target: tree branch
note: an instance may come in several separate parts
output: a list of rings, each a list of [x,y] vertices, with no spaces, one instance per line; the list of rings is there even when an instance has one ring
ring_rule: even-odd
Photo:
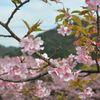
[[[7,26],[7,25],[0,21],[0,25],[1,25],[10,33],[12,37],[16,39],[16,40],[20,42],[20,38],[8,27],[10,26]]]
[[[42,77],[48,74],[48,72],[46,71],[44,72],[43,72],[35,77],[31,77],[26,79],[15,80],[9,79],[5,79],[0,77],[0,80],[8,82],[19,83],[26,82],[33,81]]]
[[[38,75],[34,77],[32,77],[25,79],[15,80],[9,79],[5,79],[0,77],[0,80],[8,82],[19,83],[27,82],[31,81],[35,81],[35,80],[40,78],[48,74],[48,71],[44,71],[46,72],[43,72]],[[95,74],[93,73],[99,74],[100,72],[94,71],[81,71],[81,73],[86,73],[90,75],[91,74]]]
[[[13,37],[10,35],[2,35],[1,33],[0,37]]]
[[[96,74],[94,73],[99,74],[100,72],[100,71],[96,71],[90,70],[83,70],[79,73],[86,73],[90,75],[91,74]]]
[[[25,1],[15,8],[13,12],[11,14],[6,23],[7,27],[8,25],[16,12],[24,5],[30,1],[31,0],[27,0]]]
[[[56,65],[52,64],[49,59],[47,59],[44,57],[38,52],[36,52],[36,55],[43,60],[49,64],[47,65],[49,65],[54,68],[56,68]]]
[[[99,13],[99,5],[97,5],[97,9],[96,13],[97,17],[97,37],[98,35],[97,39],[97,43],[100,39],[100,26]]]
[[[97,9],[96,13],[97,17],[97,41],[95,42],[99,42],[100,40],[100,26],[99,13],[99,5],[97,5]],[[97,67],[97,71],[100,71],[100,67],[98,63],[98,48],[96,44],[95,50],[96,48],[96,56],[97,58],[95,59]]]

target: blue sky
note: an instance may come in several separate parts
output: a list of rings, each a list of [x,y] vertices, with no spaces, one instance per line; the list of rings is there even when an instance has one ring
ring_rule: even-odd
[[[40,0],[31,0],[31,2],[30,2],[21,8],[16,14],[10,24],[10,26],[12,29],[18,36],[23,37],[24,35],[27,31],[27,30],[23,22],[22,21],[23,19],[29,22],[30,26],[31,25],[37,21],[40,20],[43,22],[41,26],[44,30],[46,30],[54,28],[56,25],[54,20],[56,15],[57,15],[57,14],[56,10],[61,8],[63,7],[62,4],[60,4],[52,3],[52,5],[46,4]],[[12,4],[11,0],[0,0],[0,9],[1,13],[0,16],[0,20],[6,22],[7,19],[11,12],[13,11],[14,7],[13,2]],[[79,9],[80,9],[82,8],[80,7],[85,5],[85,0],[62,0],[60,1],[64,2],[64,7],[69,8],[72,10]],[[0,44],[2,44],[6,46],[17,46],[20,44],[17,41],[11,38],[1,38],[0,36]],[[0,34],[9,34],[5,29],[0,26]],[[32,33],[35,35],[38,33]]]

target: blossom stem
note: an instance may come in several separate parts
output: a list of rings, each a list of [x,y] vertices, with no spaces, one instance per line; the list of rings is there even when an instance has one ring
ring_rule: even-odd
[[[97,41],[95,42],[99,42],[100,40],[100,25],[99,20],[100,22],[99,17],[99,5],[97,5],[97,9],[96,13],[97,17]],[[96,60],[97,71],[100,71],[100,67],[98,63],[98,54],[99,56],[98,52],[99,53],[97,45],[96,46],[96,57],[95,62]]]
[[[15,14],[19,9],[20,8],[24,5],[30,1],[31,0],[27,0],[25,1],[15,8],[13,12],[11,14],[6,23],[7,27],[8,25]]]

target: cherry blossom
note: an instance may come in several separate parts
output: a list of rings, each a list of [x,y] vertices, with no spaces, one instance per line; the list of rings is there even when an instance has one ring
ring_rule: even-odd
[[[100,5],[100,0],[86,0],[86,2],[92,11],[93,10],[97,10],[97,5]]]
[[[88,49],[87,51],[86,47],[76,47],[77,54],[75,58],[78,63],[83,63],[84,64],[91,65],[95,63],[94,59],[93,61],[92,58],[89,54]]]
[[[81,92],[79,93],[79,97],[83,100],[87,100],[87,98],[93,97],[91,96],[95,93],[91,90],[93,89],[89,87],[85,89],[84,88],[83,92]]]
[[[42,63],[36,61],[36,59],[35,59],[31,56],[22,56],[20,57],[10,57],[0,58],[0,70],[1,68],[0,73],[1,77],[3,77],[9,79],[16,79],[16,80],[20,79],[24,79],[29,77],[34,76],[38,74],[37,71],[38,70],[34,70],[32,69],[40,68],[41,63],[43,65],[44,62],[42,60]]]
[[[58,78],[63,81],[65,82],[70,80],[73,79],[72,71],[70,70],[71,69],[65,66],[63,67],[64,66],[56,68],[55,68],[51,71],[49,71],[49,75],[50,73],[53,77]]]
[[[32,55],[37,52],[44,49],[43,45],[44,41],[40,38],[42,37],[35,37],[32,35],[25,37],[20,40],[20,37],[17,37],[17,35],[13,33],[13,32],[8,25],[16,12],[22,6],[26,3],[30,1],[29,0],[23,1],[26,1],[19,4],[18,4],[5,24],[1,21],[0,20],[0,25],[1,25],[11,34],[9,35],[2,35],[0,36],[7,37],[12,37],[21,42],[20,43],[21,50],[23,54],[22,56],[11,57],[7,56],[2,58],[1,56],[0,61],[0,96],[1,98],[2,96],[3,100],[27,100],[23,97],[25,96],[30,98],[28,100],[34,99],[35,97],[42,100],[46,99],[50,100],[46,97],[52,97],[51,93],[55,93],[53,96],[57,97],[58,100],[60,96],[64,97],[68,92],[71,93],[75,93],[73,92],[69,92],[75,90],[76,93],[79,87],[81,89],[87,85],[90,81],[92,85],[92,79],[95,80],[94,76],[92,77],[92,75],[90,77],[89,75],[91,74],[92,70],[81,71],[81,70],[76,70],[75,66],[76,67],[78,63],[86,64],[90,66],[93,64],[96,64],[98,69],[100,68],[99,67],[100,63],[100,59],[97,58],[98,63],[92,59],[91,55],[90,57],[90,52],[87,47],[83,46],[80,46],[76,47],[76,55],[71,54],[66,58],[60,59],[62,58],[55,59],[49,58],[47,54],[46,53],[42,54],[36,53],[39,54],[39,58],[34,58]],[[79,26],[79,30],[76,32],[76,30],[74,32],[74,27],[75,24],[71,16],[68,11],[70,9],[67,9],[67,11],[60,9],[59,12],[63,12],[60,17],[64,15],[64,19],[60,18],[61,19],[61,23],[59,24],[63,23],[67,24],[66,26],[62,25],[57,29],[58,33],[59,34],[63,36],[68,36],[72,33],[71,27],[73,30],[73,32],[79,33],[81,32],[82,26],[83,25]],[[97,38],[97,35],[95,39],[94,35],[92,38],[92,34],[90,35],[92,29],[90,26],[88,31],[88,27],[85,31],[89,33],[83,36],[85,37],[86,35],[88,39],[89,38],[93,39],[93,45],[91,44],[92,40],[85,44],[91,45],[94,47],[93,50],[100,49],[100,43],[99,41],[95,42]],[[83,100],[88,100],[86,99],[91,98],[94,93],[90,87],[89,87],[77,93],[79,93],[79,98]],[[90,10],[96,11],[98,6],[100,5],[100,0],[85,0],[87,5],[88,5]],[[41,23],[40,21],[30,27],[26,21],[24,21],[24,22],[28,29],[28,31],[36,29],[36,31],[41,30],[39,27]],[[94,15],[93,17],[91,12],[87,17],[87,6],[84,13],[84,9],[83,12],[87,21],[88,17],[89,17],[92,17],[88,19],[95,21],[95,17]],[[77,77],[81,74],[80,73],[86,72],[88,76],[82,77]],[[95,24],[98,24],[99,20],[99,14],[98,16],[99,11],[97,11],[97,23]],[[56,94],[57,90],[61,90],[60,93],[62,95]],[[49,1],[54,1],[58,4],[59,0],[51,0]],[[93,31],[95,31],[95,33],[98,33],[94,30],[96,30],[95,25],[92,27],[94,27]],[[100,71],[98,70],[97,71],[93,71],[93,73],[97,73]],[[82,38],[80,37],[84,34],[80,34],[78,38]],[[85,79],[87,81],[81,81],[81,79]],[[67,18],[68,23],[65,23],[65,22]],[[71,96],[68,94],[66,97],[69,96],[68,99]],[[82,23],[85,21],[85,18],[81,24],[86,24]],[[38,80],[39,78],[44,79],[42,80]],[[86,27],[90,23],[86,23],[87,24]],[[48,82],[46,82],[42,81],[44,80]],[[77,29],[77,27],[75,27],[75,29]],[[97,26],[97,30],[99,30],[98,28]],[[44,65],[46,65],[45,69]],[[47,3],[48,0],[46,0]],[[82,15],[84,15],[83,14],[79,14]],[[78,18],[74,19],[77,20],[77,19]],[[42,76],[46,75],[45,76],[45,77]],[[16,83],[19,82],[21,83]],[[51,99],[54,100],[56,99]]]
[[[67,35],[68,37],[71,33],[71,30],[67,27],[66,27],[63,25],[61,25],[60,28],[57,29],[59,35],[60,34],[63,36]]]
[[[34,92],[34,95],[40,98],[48,97],[50,95],[51,91],[45,84],[42,80],[37,80],[36,83],[36,88]]]
[[[21,93],[23,86],[27,83],[17,83],[9,82],[5,82],[1,80],[0,81],[0,94],[3,98],[3,100],[7,100],[10,98],[7,99],[7,98],[10,94],[11,95],[17,98],[18,95],[23,95]],[[18,100],[16,99],[15,99],[13,100]],[[23,99],[22,98],[22,100],[23,100]],[[6,98],[6,99],[5,99],[5,98]]]
[[[60,83],[61,81],[61,83],[70,81],[71,80],[75,80],[73,79],[77,78],[78,75],[80,71],[76,72],[78,71],[73,71],[73,67],[72,69],[69,63],[67,65],[67,60],[68,60],[67,58],[65,62],[65,59],[60,61],[55,60],[51,59],[51,63],[57,66],[54,68],[49,68],[49,71],[48,72],[54,80],[56,82]],[[76,64],[75,63],[75,65],[76,65]]]
[[[64,65],[66,65],[72,69],[77,65],[77,63],[75,59],[75,55],[71,54],[67,57],[69,58],[63,58],[62,61]]]
[[[22,52],[25,53],[29,53],[27,54],[31,55],[36,52],[44,49],[44,47],[41,47],[43,44],[44,43],[43,40],[42,41],[40,37],[36,37],[36,38],[31,35],[31,36],[23,38],[20,43],[20,47],[22,48]]]

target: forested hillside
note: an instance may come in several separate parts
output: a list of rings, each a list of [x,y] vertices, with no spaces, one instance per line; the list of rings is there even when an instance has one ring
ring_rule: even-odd
[[[65,57],[71,53],[74,52],[74,45],[73,47],[72,43],[74,39],[73,36],[68,36],[64,37],[58,34],[56,30],[57,29],[53,29],[48,31],[47,31],[38,35],[39,36],[44,40],[44,44],[45,48],[43,52],[46,52],[50,57],[54,56],[52,57]],[[0,46],[0,56],[10,55],[11,56],[21,55],[20,49],[16,47],[5,47],[1,45]]]

